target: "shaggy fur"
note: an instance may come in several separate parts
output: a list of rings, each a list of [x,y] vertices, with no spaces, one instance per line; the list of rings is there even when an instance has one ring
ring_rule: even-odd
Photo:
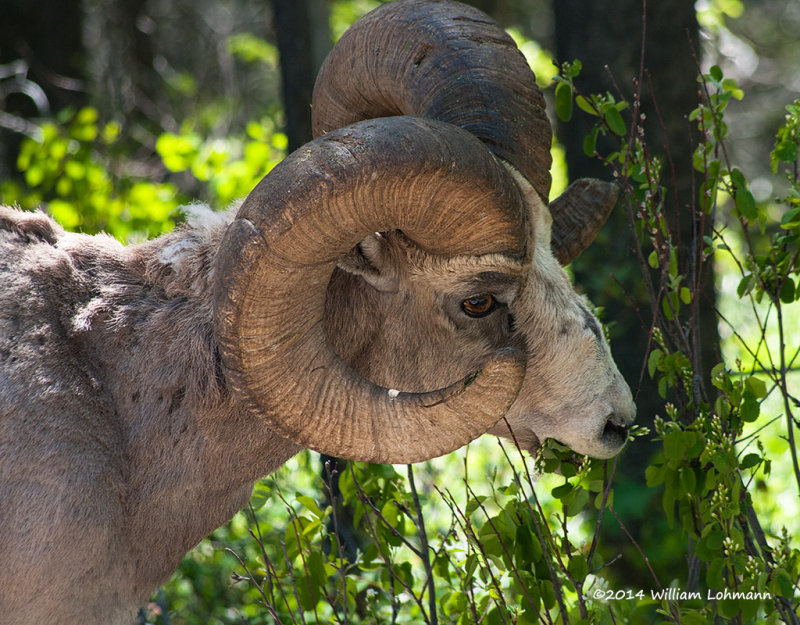
[[[126,248],[111,238],[68,234],[45,216],[0,208],[0,490],[3,499],[0,508],[0,613],[6,623],[131,623],[137,606],[174,571],[186,551],[246,504],[254,480],[282,465],[298,448],[269,430],[228,394],[218,363],[212,326],[211,289],[215,251],[231,215],[200,211],[186,228],[143,245]]]

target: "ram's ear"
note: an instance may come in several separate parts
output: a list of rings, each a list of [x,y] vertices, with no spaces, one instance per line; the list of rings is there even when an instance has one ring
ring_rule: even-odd
[[[391,252],[389,243],[386,237],[380,233],[375,233],[365,238],[353,249],[339,260],[338,267],[346,272],[360,276],[370,285],[377,290],[383,292],[397,292],[400,280],[399,271],[396,260]]]

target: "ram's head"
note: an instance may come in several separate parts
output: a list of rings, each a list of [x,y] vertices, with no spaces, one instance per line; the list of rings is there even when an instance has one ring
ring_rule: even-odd
[[[411,462],[449,452],[487,431],[508,436],[508,422],[520,444],[531,451],[550,436],[585,454],[607,458],[622,448],[635,412],[629,388],[619,374],[598,323],[561,268],[589,244],[615,202],[614,187],[597,181],[579,181],[548,207],[551,130],[534,77],[512,40],[484,14],[458,3],[409,0],[385,5],[361,20],[343,36],[324,65],[315,90],[313,110],[316,139],[288,157],[248,197],[225,237],[217,271],[216,321],[221,355],[230,382],[278,432],[298,443],[337,456],[380,462]]]

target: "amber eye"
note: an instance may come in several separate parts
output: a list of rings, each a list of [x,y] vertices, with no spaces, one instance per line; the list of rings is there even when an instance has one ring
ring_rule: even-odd
[[[469,316],[474,318],[478,318],[486,316],[492,312],[496,307],[496,301],[493,296],[486,294],[484,295],[478,295],[462,301],[461,306],[463,311]]]

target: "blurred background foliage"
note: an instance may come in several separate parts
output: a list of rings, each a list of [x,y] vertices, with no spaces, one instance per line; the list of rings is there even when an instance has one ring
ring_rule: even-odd
[[[0,8],[0,202],[32,209],[40,206],[69,229],[92,233],[104,231],[130,244],[169,230],[181,219],[180,206],[199,200],[221,210],[243,196],[292,148],[308,139],[301,120],[291,119],[310,92],[302,72],[314,74],[328,48],[352,22],[379,3],[373,0],[192,0],[84,0],[80,2],[5,0]],[[715,65],[747,95],[730,101],[725,113],[727,155],[746,178],[764,226],[750,233],[759,242],[774,232],[787,208],[774,198],[785,195],[790,184],[771,167],[776,134],[800,90],[800,4],[795,0],[711,0],[650,2],[646,53],[641,61],[642,1],[478,0],[472,3],[492,15],[512,34],[532,67],[553,111],[555,64],[581,57],[584,67],[574,87],[630,103],[641,63],[648,73],[646,90],[661,107],[647,110],[651,146],[658,149],[666,186],[674,185],[678,208],[694,201],[700,181],[693,177],[689,114],[699,99],[696,75]],[[195,623],[280,622],[265,610],[259,586],[244,571],[241,563],[290,560],[280,549],[301,517],[309,550],[326,554],[323,567],[337,561],[330,525],[334,509],[318,455],[305,452],[255,487],[252,511],[244,510],[188,554],[177,573],[139,617],[150,622]],[[611,589],[654,587],[650,566],[662,584],[686,588],[696,573],[687,568],[687,536],[674,528],[662,510],[663,489],[644,473],[663,448],[639,438],[615,464],[614,515],[597,516],[596,498],[611,487],[563,488],[565,477],[544,473],[535,485],[543,519],[563,520],[559,539],[569,555],[597,538],[603,581]],[[453,564],[439,563],[441,611],[455,621],[507,622],[484,601],[482,619],[473,619],[466,607],[484,599],[459,597],[450,576],[471,566],[485,576],[491,567],[510,569],[500,553],[478,566],[468,540],[453,538],[454,506],[476,513],[477,500],[493,507],[486,518],[522,499],[514,477],[523,459],[511,449],[506,462],[496,440],[485,437],[457,453],[415,467],[416,486],[425,509],[425,526],[436,547],[447,543]],[[632,252],[625,215],[605,228],[593,249],[571,269],[605,318],[617,359],[637,394],[641,424],[652,428],[668,412],[648,370],[647,298],[637,266],[623,262]],[[717,254],[708,305],[712,336],[703,361],[707,376],[720,360],[747,371],[759,370],[760,362],[736,337],[778,353],[777,335],[759,336],[772,307],[769,299],[745,305],[740,270],[732,256]],[[785,425],[767,416],[755,423],[772,470],[752,477],[753,504],[768,536],[776,541],[785,527],[787,543],[798,547],[800,506]],[[555,121],[553,196],[580,175],[610,178],[609,168],[582,152],[595,120],[577,113],[570,123]],[[364,537],[355,536],[348,548],[361,549],[361,564],[351,596],[365,622],[420,622],[424,604],[397,615],[384,595],[369,594],[372,553],[364,554]],[[373,500],[403,500],[414,513],[403,468],[355,466],[360,480],[380,487]],[[615,616],[626,622],[655,622],[658,602],[621,602]],[[744,251],[746,242],[730,210],[718,210],[715,218],[728,246]],[[784,346],[800,348],[800,314],[786,306]],[[419,559],[391,545],[412,578],[426,579]],[[761,415],[783,415],[778,392],[759,398]],[[785,375],[792,394],[800,395],[795,357]],[[341,497],[355,502],[357,489],[344,487]],[[315,603],[295,590],[294,605]],[[318,614],[308,622],[325,622],[332,617]],[[687,96],[681,104],[672,101],[678,90]],[[404,513],[389,520],[412,524]],[[451,502],[437,488],[457,494]],[[357,473],[340,464],[341,475]],[[513,622],[528,622],[521,611]]]

